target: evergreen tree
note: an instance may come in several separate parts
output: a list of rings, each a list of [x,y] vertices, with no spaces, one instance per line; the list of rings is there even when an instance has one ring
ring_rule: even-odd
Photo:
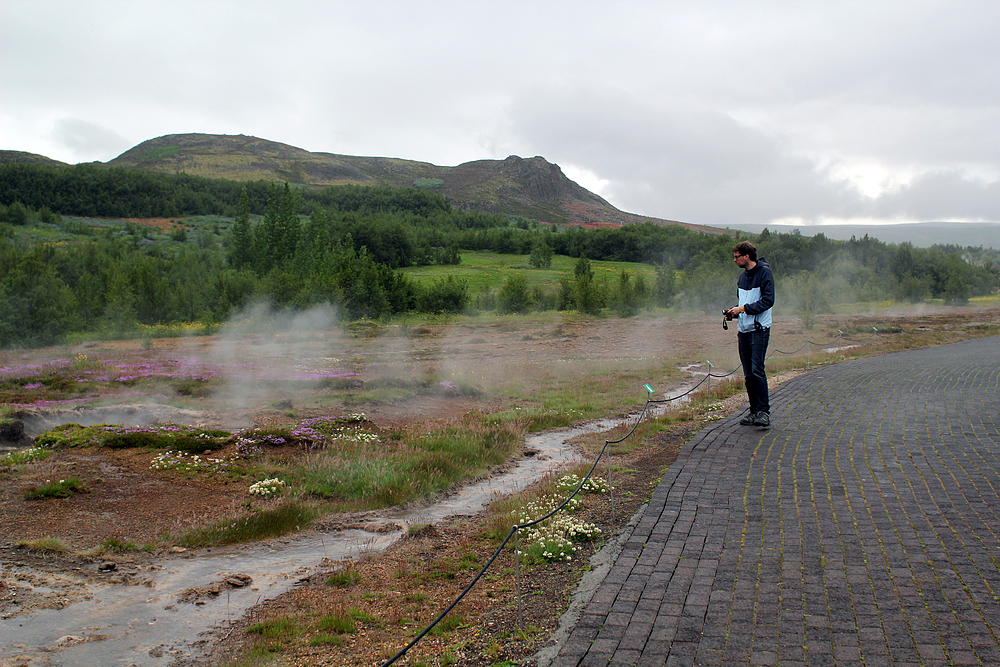
[[[276,185],[272,185],[270,196],[267,201],[262,221],[254,227],[253,240],[253,252],[254,260],[253,269],[259,276],[266,275],[277,263],[278,252],[275,243],[277,233],[279,214],[279,198]]]
[[[623,269],[619,274],[619,281],[618,288],[615,295],[616,307],[618,314],[622,317],[630,317],[635,315],[639,312],[640,306],[640,300],[638,295],[636,286],[629,271]]]
[[[575,300],[577,308],[580,312],[592,315],[599,315],[604,306],[605,302],[605,295],[601,285],[596,283],[590,261],[585,257],[581,256],[574,267],[575,283]]]
[[[114,332],[118,334],[135,328],[137,315],[136,306],[136,299],[127,275],[120,266],[115,266],[109,278],[107,291],[105,299],[106,303],[104,314],[105,325]]]
[[[497,296],[498,310],[504,313],[523,313],[528,311],[534,302],[525,276],[519,273],[515,273],[508,276],[501,287]]]
[[[299,218],[299,204],[297,195],[291,190],[287,181],[284,186],[277,212],[277,222],[273,231],[274,235],[272,242],[275,248],[275,255],[277,264],[283,267],[292,261],[298,248],[301,226]]]
[[[539,240],[533,246],[529,261],[532,267],[538,269],[547,269],[551,267],[552,259],[554,252],[550,245],[544,240]]]
[[[657,265],[656,269],[655,300],[656,304],[663,307],[668,307],[672,304],[677,292],[677,282],[674,267],[672,261],[665,264]]]
[[[250,205],[245,184],[241,191],[237,205],[228,254],[228,259],[230,266],[237,270],[251,265],[253,261],[254,243],[250,220]]]

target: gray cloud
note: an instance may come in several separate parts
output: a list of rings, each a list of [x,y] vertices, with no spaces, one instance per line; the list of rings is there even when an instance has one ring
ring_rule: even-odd
[[[131,147],[130,142],[113,131],[99,125],[79,119],[66,118],[58,120],[52,133],[52,137],[58,145],[63,147],[75,155],[80,157],[81,161],[86,161],[87,156],[97,155],[118,154]]]
[[[1000,29],[1000,5],[969,0],[818,1],[805,3],[733,0],[672,2],[573,0],[432,0],[420,4],[401,0],[297,0],[279,5],[251,0],[44,1],[5,4],[0,25],[0,148],[31,151],[67,161],[107,160],[140,141],[175,132],[246,133],[316,151],[400,157],[450,165],[477,159],[537,155],[591,173],[606,183],[600,193],[627,211],[712,225],[879,217],[886,220],[995,219],[1000,164],[1000,57],[993,44]]]
[[[951,219],[981,221],[996,221],[1000,210],[1000,182],[988,182],[968,178],[956,171],[925,174],[895,192],[878,197],[872,208],[872,217],[887,217],[898,215],[930,221]]]
[[[544,105],[515,110],[511,115],[519,120],[513,130],[523,134],[528,144],[553,146],[546,154],[575,166],[598,165],[597,174],[608,181],[605,195],[634,212],[714,225],[758,222],[795,215],[812,218],[827,210],[849,211],[860,207],[859,195],[853,195],[840,183],[834,182],[810,160],[792,154],[782,140],[745,125],[716,110],[668,103],[651,109],[638,103],[623,106],[614,92],[574,91],[564,95],[549,95]]]

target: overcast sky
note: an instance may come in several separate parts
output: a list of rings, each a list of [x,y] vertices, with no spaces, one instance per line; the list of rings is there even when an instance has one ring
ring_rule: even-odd
[[[710,225],[884,221],[1000,221],[1000,2],[981,0],[730,2],[486,0],[346,1],[153,0],[0,0],[0,149],[28,151],[71,163],[109,160],[144,140],[175,133],[247,134],[319,152],[404,158],[451,166],[471,160],[540,155],[559,165],[568,176],[628,212]]]

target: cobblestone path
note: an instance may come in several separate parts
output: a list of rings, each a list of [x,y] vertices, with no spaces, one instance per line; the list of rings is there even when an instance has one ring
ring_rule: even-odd
[[[1000,338],[988,338],[821,367],[772,390],[772,429],[739,426],[739,414],[714,423],[689,442],[659,484],[626,545],[551,664],[555,667],[610,665],[748,665],[864,667],[934,665],[1000,665],[1000,399]]]

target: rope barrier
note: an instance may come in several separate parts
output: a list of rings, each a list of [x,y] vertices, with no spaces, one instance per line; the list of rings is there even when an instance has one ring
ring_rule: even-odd
[[[518,569],[518,579],[517,592],[520,618],[520,606],[521,600],[519,568],[519,554],[517,546],[517,536],[520,530],[530,528],[547,520],[562,510],[581,490],[586,482],[590,479],[604,455],[608,452],[608,483],[611,490],[610,497],[613,520],[614,512],[613,484],[611,482],[611,459],[608,450],[610,446],[623,442],[635,433],[652,404],[663,404],[672,402],[693,394],[704,382],[710,382],[711,378],[728,378],[740,370],[743,366],[738,366],[726,374],[708,373],[696,384],[678,396],[662,399],[647,399],[635,422],[627,433],[617,440],[606,440],[586,475],[580,481],[576,488],[556,507],[540,518],[521,524],[514,524],[488,561],[454,599],[435,619],[396,654],[383,663],[383,667],[388,667],[401,658],[451,612],[474,587],[503,551],[512,538],[515,540],[514,559]],[[786,352],[773,348],[767,358],[775,354],[792,355],[799,352],[810,345],[821,347],[820,343],[808,341],[797,350]],[[846,339],[841,336],[840,341],[859,342],[865,339]],[[866,338],[878,337],[877,329],[874,334],[869,334]]]
[[[687,392],[676,397],[659,400],[648,399],[631,428],[624,436],[616,440],[606,440],[586,475],[581,480],[574,490],[556,507],[543,516],[522,524],[514,524],[488,561],[454,599],[435,619],[396,654],[383,663],[383,667],[388,667],[401,658],[451,612],[472,589],[503,551],[513,537],[515,541],[515,562],[519,567],[519,554],[516,547],[519,530],[530,528],[547,520],[563,509],[580,491],[593,474],[604,455],[608,453],[610,499],[613,519],[614,508],[613,485],[610,480],[611,466],[609,446],[622,443],[635,433],[652,403],[665,403],[674,401],[689,394],[709,378],[706,377]],[[518,586],[518,601],[520,610],[521,593]]]

